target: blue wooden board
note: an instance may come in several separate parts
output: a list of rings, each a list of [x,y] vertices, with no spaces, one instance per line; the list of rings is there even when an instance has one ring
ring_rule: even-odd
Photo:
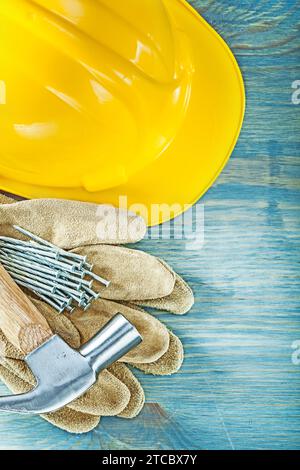
[[[140,247],[165,259],[189,281],[196,295],[196,305],[188,316],[180,317],[164,314],[160,316],[183,340],[186,351],[186,359],[182,371],[174,377],[160,378],[137,374],[146,390],[147,404],[141,415],[133,421],[105,417],[98,429],[84,436],[75,436],[56,429],[37,417],[31,418],[6,414],[0,414],[0,449],[300,449],[300,366],[292,362],[292,344],[300,339],[300,266],[299,234],[300,224],[300,182],[300,106],[292,103],[292,82],[300,79],[300,4],[299,0],[261,1],[197,0],[191,2],[220,33],[233,49],[244,74],[248,103],[244,128],[232,159],[219,180],[201,201],[205,206],[205,245],[197,250],[187,240],[145,240]]]

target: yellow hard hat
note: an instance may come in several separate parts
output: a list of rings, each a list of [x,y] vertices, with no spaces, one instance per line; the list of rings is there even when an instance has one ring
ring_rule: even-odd
[[[165,221],[182,212],[205,192],[218,176],[230,156],[238,137],[243,119],[245,101],[242,77],[234,57],[224,42],[185,0],[0,0],[0,189],[30,198],[53,197],[120,205],[140,209],[150,226]],[[171,211],[156,210],[159,206],[170,207]]]

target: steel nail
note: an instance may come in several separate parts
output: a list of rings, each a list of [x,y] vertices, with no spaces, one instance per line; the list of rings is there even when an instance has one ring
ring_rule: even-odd
[[[59,285],[55,286],[55,292],[53,293],[56,293],[60,295],[67,295],[77,302],[79,304],[81,303],[82,299],[82,295],[78,295],[78,293],[77,291],[73,291],[63,287],[64,286],[57,286]]]
[[[58,259],[59,255],[59,248],[54,249],[37,243],[38,242],[32,241],[33,240],[27,241],[17,240],[17,243],[9,242],[7,243],[9,244],[13,244],[19,248],[24,247],[24,248],[42,252],[42,254],[46,256],[50,254],[50,257],[55,257],[53,258]]]
[[[62,255],[67,256],[71,258],[83,260],[84,263],[86,260],[86,258],[82,256],[75,253],[69,252],[60,248],[59,248],[50,242],[46,240],[19,226],[15,225],[13,227],[18,231],[24,235],[39,243],[43,245],[51,248],[56,251],[58,251],[59,255]]]
[[[82,269],[82,264],[80,261],[79,263],[74,261],[74,260],[69,259],[64,256],[59,256],[59,261],[66,264],[70,266],[73,266],[75,271],[75,269],[80,270]]]
[[[52,275],[41,272],[38,272],[33,269],[26,267],[21,266],[17,266],[7,261],[1,256],[0,255],[0,259],[1,263],[5,265],[7,270],[10,271],[16,272],[18,274],[27,276],[31,279],[39,281],[41,279],[40,278],[51,281],[55,282],[56,278],[57,280],[57,275],[52,276]]]
[[[54,285],[55,288],[65,292],[71,295],[72,295],[77,298],[82,299],[84,293],[73,289],[66,286],[58,283],[56,282]]]
[[[14,273],[11,273],[12,277],[16,280],[18,280],[26,283],[32,286],[39,287],[45,290],[51,292],[49,293],[54,293],[53,288],[53,286],[43,283],[39,281],[34,280],[25,276]]]
[[[76,267],[55,260],[45,259],[45,258],[38,255],[34,256],[29,254],[23,253],[19,253],[18,256],[20,258],[35,262],[39,261],[41,264],[47,267],[51,268],[64,269],[69,272],[74,272],[76,269]],[[7,253],[15,256],[15,252],[9,249],[3,249],[3,250],[7,255]]]
[[[87,281],[83,279],[84,275],[83,273],[77,273],[81,275],[75,275],[77,274],[76,272],[72,273],[60,270],[59,272],[58,270],[58,278],[61,278],[76,282],[77,283],[85,284],[89,281]]]
[[[52,249],[57,250],[57,247],[53,244],[45,240],[29,231],[19,226],[15,225],[13,225],[14,229],[26,236],[39,243],[45,246],[51,247]]]
[[[34,269],[35,272],[40,272],[48,274],[53,276],[59,273],[59,272],[55,270],[42,265],[37,263],[33,261],[28,262],[22,258],[13,255],[9,255],[5,253],[0,250],[0,254],[3,259],[10,262],[13,266],[17,266],[23,268]]]
[[[42,301],[43,300],[55,309],[60,313],[63,313],[67,306],[65,302],[63,303],[58,303],[53,300],[47,296],[42,294],[37,291],[33,291],[35,295],[39,297]]]
[[[60,303],[65,303],[66,305],[70,305],[72,301],[73,300],[69,297],[68,297],[61,295],[56,294],[52,294],[47,291],[44,291],[44,290],[40,288],[36,288],[35,290],[44,295],[49,296],[55,301],[62,302]]]
[[[45,251],[41,250],[37,247],[25,245],[20,245],[8,243],[5,243],[0,241],[0,246],[14,251],[17,252],[35,254],[46,257],[46,258],[57,259],[55,253],[50,251]]]
[[[73,311],[74,307],[72,305],[74,301],[86,311],[91,305],[94,300],[99,298],[100,294],[91,289],[95,280],[108,287],[110,282],[92,272],[93,266],[87,262],[87,257],[63,250],[57,247],[51,243],[18,226],[14,226],[16,230],[30,238],[30,242],[12,239],[8,237],[0,237],[0,259],[14,278],[21,285],[32,290],[50,305]],[[84,279],[88,275],[91,279]]]
[[[90,309],[90,308],[92,304],[90,303],[88,303],[84,308],[84,310],[85,312]]]
[[[50,293],[51,295],[52,291],[51,289],[50,289],[39,287],[27,281],[22,280],[15,276],[12,276],[15,281],[18,285],[21,285],[32,291],[35,290],[39,290],[43,291],[48,294]]]
[[[36,286],[33,286],[26,282],[20,281],[16,279],[14,280],[17,284],[22,286],[32,291],[33,292],[38,292],[43,295],[47,296],[51,296],[51,298],[55,301],[63,302],[67,304],[65,305],[70,305],[72,301],[73,300],[69,298],[61,295],[53,294],[47,290],[44,289]]]
[[[92,271],[94,267],[94,264],[90,264],[87,262],[85,262],[83,268],[84,269],[88,271]]]
[[[40,279],[40,277],[34,276],[33,276],[29,273],[23,273],[19,270],[15,268],[7,267],[8,272],[12,273],[13,276],[19,276],[19,278],[25,278],[20,280],[25,280],[25,279],[29,282],[34,283],[37,285],[45,286],[49,287],[53,290],[56,284],[56,280],[52,278],[44,278]]]
[[[91,277],[95,280],[99,282],[107,287],[110,285],[111,281],[109,281],[105,279],[98,275],[97,275],[91,271],[84,271],[86,275],[90,276]]]
[[[83,289],[92,297],[97,300],[98,298],[99,300],[100,294],[101,293],[98,293],[89,288],[85,286],[83,286]]]
[[[75,253],[62,250],[64,251],[60,252],[60,257],[63,258],[70,258],[70,260],[77,260],[78,262],[78,266],[79,264],[82,269],[82,266],[86,263],[87,257],[85,256],[79,255]]]
[[[74,312],[75,308],[73,307],[66,307],[66,310],[70,313],[72,314]]]

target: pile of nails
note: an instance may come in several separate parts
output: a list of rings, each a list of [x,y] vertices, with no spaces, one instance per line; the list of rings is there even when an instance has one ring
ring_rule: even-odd
[[[92,289],[95,280],[108,287],[109,281],[93,273],[93,267],[84,256],[64,250],[20,227],[14,226],[15,230],[29,238],[28,242],[8,237],[0,236],[0,262],[18,285],[27,289],[61,313],[67,311],[71,313],[77,306],[85,311],[89,309],[93,301],[99,298],[100,294]]]

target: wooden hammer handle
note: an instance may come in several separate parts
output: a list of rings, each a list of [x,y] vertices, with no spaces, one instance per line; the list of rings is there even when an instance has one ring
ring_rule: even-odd
[[[22,291],[6,271],[0,263],[0,328],[12,344],[26,355],[41,345],[47,340],[54,335],[47,322],[41,314],[29,299]]]

